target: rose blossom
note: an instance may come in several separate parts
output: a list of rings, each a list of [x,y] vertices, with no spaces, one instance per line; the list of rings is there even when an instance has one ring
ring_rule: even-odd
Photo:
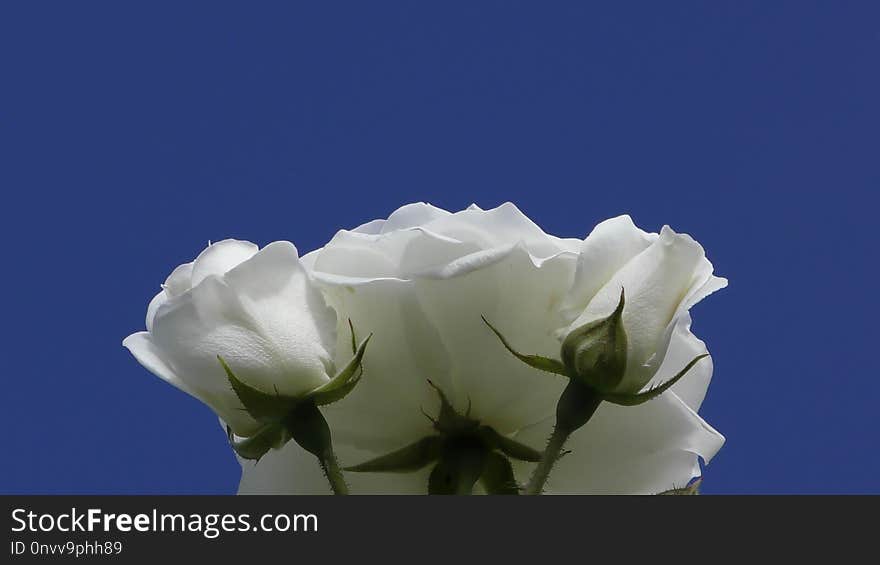
[[[249,415],[234,392],[219,360],[219,354],[241,381],[265,393],[295,398],[314,390],[329,381],[334,372],[332,350],[336,342],[336,318],[300,261],[295,247],[290,242],[275,242],[261,249],[251,242],[226,240],[209,246],[192,262],[181,265],[173,271],[148,307],[145,330],[128,336],[123,343],[144,367],[170,383],[204,402],[214,410],[236,435],[246,437],[257,431],[260,424]]]
[[[364,359],[365,375],[358,387],[343,401],[326,408],[338,455],[347,466],[385,454],[433,433],[428,416],[436,416],[440,404],[426,378],[442,389],[457,409],[502,434],[541,450],[553,425],[555,406],[566,380],[529,368],[510,355],[481,321],[484,314],[519,350],[559,359],[560,338],[580,322],[609,313],[622,285],[628,294],[628,331],[633,333],[633,373],[627,375],[627,390],[669,379],[707,348],[690,330],[689,306],[726,283],[715,276],[700,247],[691,239],[665,228],[661,235],[641,232],[626,215],[601,223],[585,240],[561,239],[545,233],[510,203],[485,212],[475,206],[453,214],[423,203],[401,207],[386,220],[375,220],[350,231],[342,230],[326,245],[302,258],[337,315],[336,362],[351,356],[350,339],[343,326],[350,317],[356,328],[375,334]],[[567,446],[572,452],[557,463],[547,486],[548,493],[654,493],[681,486],[700,473],[699,458],[709,461],[725,440],[697,414],[712,375],[711,357],[696,364],[671,390],[638,407],[620,407],[604,402],[587,425],[573,434]],[[327,488],[318,468],[302,449],[290,442],[283,450],[270,452],[257,466],[244,462],[240,493],[327,493]],[[353,492],[425,494],[429,467],[413,473],[348,473]],[[525,482],[532,464],[513,462],[518,481]]]

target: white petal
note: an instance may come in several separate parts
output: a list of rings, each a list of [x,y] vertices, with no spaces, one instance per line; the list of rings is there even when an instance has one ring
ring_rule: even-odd
[[[546,492],[553,494],[655,494],[669,489],[682,487],[699,474],[698,456],[708,462],[723,444],[724,438],[703,420],[673,393],[668,392],[645,404],[634,407],[623,407],[603,403],[589,422],[574,433],[566,446],[571,452],[559,461],[550,476]],[[549,436],[553,423],[552,419],[518,433],[517,439],[529,445],[542,446]],[[517,475],[522,481],[531,471],[531,466],[517,462]]]
[[[436,328],[451,361],[448,378],[453,388],[446,392],[462,411],[471,400],[472,415],[503,433],[515,430],[553,413],[555,404],[564,384],[562,378],[530,368],[511,355],[481,319],[482,314],[506,336],[513,346],[525,353],[542,355],[559,359],[559,343],[553,334],[561,322],[557,308],[574,275],[575,259],[573,254],[561,253],[538,264],[521,245],[491,263],[446,279],[418,279],[416,283],[419,299],[425,314]]]
[[[121,344],[128,349],[141,365],[155,375],[159,377],[185,392],[195,396],[192,389],[176,375],[174,371],[162,358],[160,351],[153,342],[149,332],[138,332],[128,336]]]
[[[152,334],[153,340],[163,353],[163,357],[174,367],[181,378],[194,388],[221,393],[225,391],[232,394],[224,372],[217,359],[217,355],[222,355],[236,371],[246,367],[248,374],[240,377],[250,382],[252,372],[257,372],[254,367],[245,365],[263,364],[264,372],[275,372],[277,365],[274,354],[265,339],[255,331],[256,322],[250,318],[233,291],[217,275],[206,279],[189,293],[168,302],[160,308],[154,320]]]
[[[352,356],[348,319],[352,320],[359,340],[373,333],[364,358],[364,376],[355,389],[341,402],[327,406],[324,411],[331,424],[335,443],[373,450],[373,458],[417,440],[431,432],[431,424],[421,411],[436,415],[438,406],[437,396],[427,383],[429,378],[446,389],[449,360],[435,329],[427,320],[416,298],[412,283],[398,280],[377,280],[353,286],[326,286],[325,293],[339,315],[337,365],[347,362]]]
[[[408,228],[377,236],[341,230],[314,258],[313,268],[317,273],[339,275],[354,278],[409,278],[428,269],[442,268],[456,259],[481,250],[478,245],[435,233],[423,228]]]
[[[319,248],[308,253],[300,258],[300,262],[306,270],[311,273],[314,269],[314,264],[322,250],[322,248]]]
[[[400,259],[400,276],[406,278],[413,278],[424,272],[443,267],[448,264],[461,258],[480,251],[479,247],[476,243],[465,241],[460,241],[452,237],[434,233],[427,230],[420,230],[420,237],[413,239],[405,249]]]
[[[210,275],[222,275],[234,267],[256,254],[259,247],[250,242],[228,239],[208,246],[193,262],[192,273],[192,287],[196,286]]]
[[[547,234],[524,214],[513,204],[508,202],[488,211],[484,211],[478,208],[471,208],[435,220],[422,226],[429,231],[461,241],[475,244],[479,249],[508,248],[522,242],[532,255],[541,258],[549,257],[564,251],[575,251],[581,242],[573,239],[561,239]]]
[[[505,255],[516,244],[523,244],[538,261],[566,251],[575,252],[581,244],[578,240],[556,238],[545,233],[512,204],[507,203],[488,211],[484,211],[475,206],[453,214],[423,203],[406,206],[395,212],[382,226],[380,233],[376,234],[377,222],[370,227],[362,226],[353,231],[340,230],[324,248],[307,256],[307,265],[321,278],[347,277],[351,279],[410,278],[421,276],[451,276],[464,270],[477,268],[493,258]]]
[[[165,290],[162,290],[153,297],[148,306],[145,323],[148,331],[152,329],[153,321],[158,310],[168,299],[168,295]]]
[[[682,305],[685,309],[688,309],[709,295],[728,286],[728,279],[712,275],[712,266],[708,260],[704,260],[704,265],[707,265],[708,274],[703,285],[694,284],[691,291],[687,297],[683,300]]]
[[[127,348],[132,354],[147,370],[209,406],[234,429],[243,433],[247,433],[257,427],[257,423],[248,416],[234,398],[193,387],[182,380],[164,358],[164,353],[154,342],[149,332],[138,332],[127,337],[123,342],[123,346]]]
[[[402,270],[402,259],[408,246],[415,240],[426,237],[420,229],[406,229],[383,235],[370,235],[341,230],[333,238],[316,256],[313,267],[316,272],[360,278],[381,278],[390,277],[399,278]]]
[[[448,279],[466,275],[472,272],[492,265],[508,257],[514,249],[520,248],[528,255],[523,244],[513,244],[479,251],[462,256],[445,264],[436,266],[418,273],[417,278],[424,279]],[[534,264],[540,263],[541,259],[531,257]]]
[[[225,279],[255,323],[257,331],[272,345],[278,361],[288,374],[278,382],[278,374],[269,377],[280,391],[295,395],[317,386],[330,375],[334,374],[333,353],[336,343],[336,313],[325,301],[323,296],[299,261],[296,247],[290,242],[280,241],[269,244],[252,257],[227,273]]]
[[[193,262],[180,265],[173,270],[164,283],[163,287],[169,298],[181,295],[189,290],[192,286],[192,280]]]
[[[153,323],[152,339],[162,352],[162,356],[181,378],[202,397],[210,397],[237,411],[242,410],[216,357],[221,354],[240,379],[264,391],[297,396],[325,383],[333,369],[331,349],[335,344],[335,317],[297,260],[295,247],[288,242],[276,242],[227,273],[223,278],[212,274],[188,293],[167,302],[159,308]],[[225,412],[219,413],[228,423],[235,419]],[[249,432],[232,426],[241,436]]]
[[[359,233],[370,234],[375,235],[381,233],[382,228],[385,223],[385,219],[376,219],[363,224],[350,231]]]
[[[657,238],[657,234],[649,234],[636,227],[629,215],[623,215],[603,221],[597,225],[582,243],[574,282],[563,304],[563,315],[568,323],[574,321],[583,311],[596,294],[626,263],[646,249]]]
[[[267,356],[265,343],[258,335],[244,327],[247,322],[236,297],[218,277],[212,276],[188,293],[168,302],[160,308],[154,320],[151,337],[161,357],[197,397],[212,406],[220,417],[230,425],[237,434],[247,436],[256,429],[256,424],[249,418],[233,392],[216,356],[221,354],[227,359],[236,358],[235,370],[239,371],[238,357],[261,355]]]
[[[421,226],[423,226],[433,220],[450,215],[450,212],[444,210],[427,203],[421,202],[406,205],[401,207],[391,214],[381,227],[381,233],[386,234],[397,230]]]
[[[694,335],[690,330],[691,322],[690,315],[685,312],[677,321],[666,354],[653,380],[654,383],[662,383],[672,378],[697,356],[708,353],[705,343]],[[684,402],[695,411],[699,409],[705,397],[713,372],[713,364],[711,356],[701,360],[689,370],[687,374],[674,385],[671,390]]]

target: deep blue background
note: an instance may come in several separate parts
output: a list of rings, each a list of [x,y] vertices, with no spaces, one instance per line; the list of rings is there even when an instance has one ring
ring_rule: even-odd
[[[321,4],[307,8],[145,5],[137,9],[114,2],[6,5],[0,14],[0,186],[2,190],[2,444],[0,492],[233,493],[239,472],[216,420],[202,405],[147,373],[120,345],[126,335],[143,327],[146,305],[173,266],[193,258],[210,239],[293,240],[303,253],[323,244],[337,229],[386,215],[404,202],[423,200],[451,209],[513,201],[551,234],[583,237],[599,220],[628,211],[642,227],[657,230],[664,222],[698,237],[730,287],[695,308],[695,329],[714,353],[716,372],[703,413],[729,440],[706,472],[706,493],[880,492],[878,417],[877,191],[880,186],[880,10],[876,2],[758,2],[606,3],[614,7],[509,2]]]

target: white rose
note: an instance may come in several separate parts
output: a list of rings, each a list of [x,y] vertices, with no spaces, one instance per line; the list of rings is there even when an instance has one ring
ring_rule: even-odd
[[[333,429],[335,449],[346,466],[386,454],[435,433],[424,413],[435,417],[440,406],[436,394],[425,382],[430,377],[462,414],[471,405],[471,417],[522,443],[542,450],[553,426],[555,405],[567,380],[529,368],[507,352],[480,319],[485,314],[519,350],[559,359],[559,333],[595,301],[609,281],[658,237],[637,230],[625,216],[602,224],[586,241],[549,236],[510,203],[485,212],[475,206],[454,214],[426,204],[411,204],[396,211],[386,220],[377,220],[338,234],[324,247],[302,258],[338,314],[337,360],[350,356],[350,341],[341,324],[350,317],[358,329],[375,333],[364,360],[365,376],[347,399],[324,410]],[[604,402],[588,424],[574,434],[566,447],[573,451],[556,465],[546,490],[552,493],[654,493],[681,486],[700,473],[699,458],[709,461],[725,439],[696,415],[712,374],[712,361],[706,358],[671,390],[644,405],[623,408]],[[258,465],[244,464],[240,493],[328,493],[319,469],[302,449],[290,442],[283,450],[270,452]],[[347,473],[353,492],[425,494],[430,466],[413,473]],[[690,331],[686,313],[680,314],[675,323],[655,377],[661,380],[672,376],[706,348]],[[515,477],[525,483],[533,465],[514,461]]]
[[[334,375],[333,351],[336,341],[336,317],[300,262],[296,248],[290,242],[275,242],[260,250],[251,242],[226,240],[209,246],[192,262],[177,266],[148,307],[145,331],[129,335],[123,343],[143,366],[158,376],[209,405],[237,435],[247,437],[261,425],[247,414],[234,391],[217,357],[222,357],[241,381],[266,393],[298,397],[323,385]]]
[[[565,313],[578,315],[568,328],[569,332],[609,316],[618,305],[623,290],[625,297],[625,305],[622,312],[622,321],[627,340],[625,370],[619,383],[607,392],[633,394],[642,390],[654,377],[667,354],[675,329],[680,326],[690,327],[689,308],[704,297],[728,284],[726,279],[716,277],[702,247],[688,235],[675,233],[669,226],[664,226],[659,235],[640,231],[628,216],[622,216],[600,223],[585,241],[581,249],[576,277],[565,307]]]

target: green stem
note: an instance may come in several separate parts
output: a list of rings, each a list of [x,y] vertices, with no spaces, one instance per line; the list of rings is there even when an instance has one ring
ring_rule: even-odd
[[[326,421],[314,402],[306,401],[296,406],[287,417],[285,423],[292,437],[301,447],[315,456],[330,484],[333,493],[339,495],[348,494],[348,489],[333,449],[330,430]]]
[[[538,495],[542,493],[552,468],[561,456],[564,445],[572,433],[588,422],[602,401],[601,396],[594,390],[588,386],[572,379],[566,387],[559,399],[556,410],[556,422],[546,448],[526,488],[526,495]]]
[[[350,494],[341,469],[339,466],[338,461],[331,447],[328,446],[323,456],[318,458],[320,464],[323,471],[329,482],[334,495],[345,495]]]
[[[554,428],[540,462],[539,462],[532,475],[526,488],[525,494],[530,495],[540,495],[548,478],[553,466],[560,457],[564,445],[571,433],[571,432],[562,428],[557,424]]]

